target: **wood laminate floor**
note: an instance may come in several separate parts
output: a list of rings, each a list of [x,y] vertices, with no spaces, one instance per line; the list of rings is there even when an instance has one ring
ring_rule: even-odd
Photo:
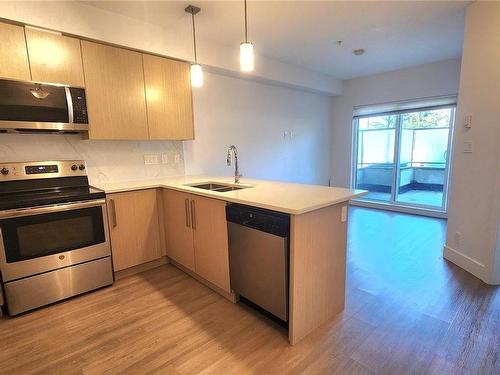
[[[441,258],[446,223],[441,220],[359,208],[351,208],[350,217],[346,307],[344,312],[295,346],[289,346],[285,331],[245,306],[232,304],[174,267],[167,265],[119,281],[110,287],[11,319],[0,321],[0,374],[44,373],[49,374],[147,374],[151,373],[180,374],[212,373],[221,374],[500,374],[500,293],[498,288],[489,286]]]

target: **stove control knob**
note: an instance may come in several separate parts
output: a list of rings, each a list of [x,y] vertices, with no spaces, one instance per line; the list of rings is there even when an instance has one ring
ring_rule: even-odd
[[[79,167],[75,164],[74,163],[71,167],[72,172],[73,171],[76,171],[78,168]]]
[[[80,164],[79,166],[79,170],[83,171],[85,169],[85,165],[84,164]]]
[[[0,170],[0,173],[3,175],[8,175],[9,173],[9,169],[8,169],[4,167]]]

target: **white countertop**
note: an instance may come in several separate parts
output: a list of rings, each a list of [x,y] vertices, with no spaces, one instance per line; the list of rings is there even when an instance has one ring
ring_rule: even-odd
[[[198,176],[184,176],[180,177],[170,177],[155,179],[91,184],[96,187],[102,189],[107,193],[113,193],[153,188],[167,188],[231,202],[244,204],[291,214],[300,214],[318,209],[359,197],[367,193],[363,190],[359,190],[322,186],[242,178],[239,184],[234,184],[234,179],[230,177]],[[220,182],[243,186],[253,186],[244,189],[226,192],[218,192],[185,186],[202,182]]]

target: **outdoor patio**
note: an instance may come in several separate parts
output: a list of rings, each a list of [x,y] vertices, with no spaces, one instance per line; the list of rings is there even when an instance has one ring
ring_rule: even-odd
[[[413,205],[417,204],[422,205],[431,206],[435,206],[440,207],[442,203],[443,195],[442,191],[411,190],[410,190],[406,192],[398,195],[397,201],[404,204],[405,203]],[[367,200],[390,201],[390,193],[376,192],[370,192],[363,198]]]
[[[411,166],[410,162],[400,166],[399,175],[399,186],[395,201],[397,203],[413,205],[430,206],[441,209],[443,201],[443,182],[445,178],[445,167],[425,167]],[[366,200],[382,201],[389,202],[391,199],[391,190],[393,175],[393,165],[384,163],[366,166],[357,170],[357,188],[368,190],[370,193],[362,198]]]

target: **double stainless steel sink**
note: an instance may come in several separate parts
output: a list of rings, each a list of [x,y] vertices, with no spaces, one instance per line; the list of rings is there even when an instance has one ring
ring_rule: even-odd
[[[213,191],[218,192],[226,192],[244,189],[253,187],[250,185],[237,185],[215,182],[205,182],[201,183],[193,184],[188,184],[184,186],[189,186],[191,187],[200,189]]]

